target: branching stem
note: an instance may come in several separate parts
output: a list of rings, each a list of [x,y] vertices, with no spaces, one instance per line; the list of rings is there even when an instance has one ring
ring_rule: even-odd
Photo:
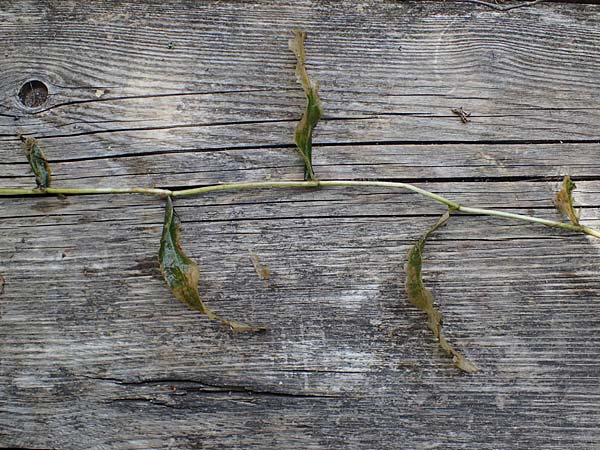
[[[0,188],[0,196],[22,196],[51,194],[62,195],[105,194],[136,194],[153,195],[163,197],[169,196],[177,197],[197,195],[219,191],[278,188],[306,188],[329,187],[378,187],[404,189],[414,192],[443,204],[459,212],[476,215],[483,215],[503,218],[544,225],[550,227],[558,228],[586,234],[600,239],[600,231],[587,227],[525,215],[490,209],[463,206],[451,200],[411,184],[399,182],[369,181],[319,180],[315,181],[268,181],[211,185],[195,188],[174,190],[151,188],[49,188],[44,191],[33,189],[6,189]]]

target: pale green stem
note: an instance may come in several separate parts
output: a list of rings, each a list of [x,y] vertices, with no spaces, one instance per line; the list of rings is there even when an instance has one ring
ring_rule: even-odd
[[[135,187],[131,188],[48,188],[44,190],[36,189],[18,189],[20,188],[8,189],[0,188],[0,196],[16,196],[21,195],[28,196],[49,194],[66,195],[104,194],[140,194],[160,196],[169,196],[174,193],[170,190],[154,188],[140,188]]]
[[[276,188],[299,187],[362,187],[360,186],[371,187],[400,188],[415,192],[444,204],[454,209],[458,209],[459,205],[452,201],[443,197],[410,184],[398,182],[358,181],[336,181],[318,180],[316,181],[285,181],[238,183],[206,186],[205,187],[179,190],[173,192],[173,197],[193,195],[223,190],[236,190],[258,188]]]
[[[73,195],[82,194],[139,194],[176,197],[196,195],[218,191],[240,190],[264,188],[291,188],[296,187],[301,188],[330,187],[372,187],[399,188],[411,191],[446,205],[451,209],[468,214],[491,216],[505,218],[543,225],[583,233],[600,239],[600,231],[584,226],[579,226],[569,223],[560,222],[524,215],[489,209],[462,206],[455,202],[431,192],[407,183],[395,182],[365,181],[343,181],[323,180],[321,181],[271,181],[240,183],[221,184],[189,189],[172,190],[152,188],[63,188],[49,188],[44,191],[28,189],[0,189],[0,196],[55,194]]]
[[[524,215],[500,211],[490,209],[466,207],[460,206],[457,210],[469,214],[485,215],[511,219],[540,224],[550,227],[560,228],[572,231],[579,232],[598,238],[600,238],[600,231],[584,226],[579,226],[569,223],[560,222]]]

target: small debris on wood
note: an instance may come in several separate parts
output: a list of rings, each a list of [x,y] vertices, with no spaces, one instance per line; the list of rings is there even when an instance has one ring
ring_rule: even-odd
[[[0,277],[0,294],[1,296],[4,292],[5,280],[3,276],[1,274]]]
[[[105,93],[106,92],[102,89],[96,89],[95,94],[96,97],[98,98],[102,97]]]
[[[271,275],[269,267],[261,262],[259,256],[255,253],[249,250],[249,255],[254,267],[256,272],[258,276],[261,280],[269,280]]]
[[[470,119],[471,113],[466,111],[461,107],[459,108],[455,108],[451,109],[452,112],[460,118],[461,122],[466,124],[466,123],[470,122]]]

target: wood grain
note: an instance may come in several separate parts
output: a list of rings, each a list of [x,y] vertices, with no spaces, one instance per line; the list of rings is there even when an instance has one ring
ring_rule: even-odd
[[[176,200],[185,251],[201,265],[201,292],[208,305],[223,316],[270,326],[271,332],[255,336],[234,336],[174,300],[161,279],[156,260],[164,209],[161,200],[132,195],[0,198],[0,348],[0,446],[23,448],[98,449],[237,448],[600,449],[600,321],[600,244],[586,236],[498,219],[457,215],[426,246],[423,277],[438,299],[449,340],[483,370],[477,375],[460,375],[435,343],[420,313],[407,304],[402,284],[404,255],[444,208],[403,190],[332,189],[225,192]],[[287,42],[292,27],[307,28],[308,71],[319,81],[326,115],[315,134],[315,169],[322,179],[408,180],[464,204],[521,212],[559,220],[551,199],[565,173],[577,182],[575,200],[585,224],[600,228],[599,100],[600,6],[588,4],[545,3],[504,13],[462,2],[204,2],[188,1],[169,4],[146,2],[14,2],[0,6],[0,187],[34,187],[16,133],[36,136],[52,164],[55,185],[64,187],[155,186],[176,188],[226,182],[302,178],[302,164],[292,145],[293,129],[304,105]],[[34,111],[20,107],[15,93],[28,78],[46,81],[51,94],[47,104]],[[268,281],[258,277],[250,255],[255,254],[271,272]],[[467,125],[450,111],[458,106],[473,113]]]

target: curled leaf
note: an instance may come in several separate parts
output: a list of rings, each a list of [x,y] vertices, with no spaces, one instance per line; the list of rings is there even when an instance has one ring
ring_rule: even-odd
[[[198,265],[184,253],[179,241],[179,219],[174,210],[171,198],[167,197],[163,230],[160,243],[159,258],[161,273],[175,297],[193,309],[202,313],[228,327],[234,332],[246,332],[265,331],[266,327],[259,327],[245,324],[240,322],[223,319],[207,307],[201,299],[197,288],[200,274]]]
[[[294,136],[296,145],[299,152],[303,158],[305,167],[304,176],[304,180],[316,180],[312,166],[312,139],[313,131],[322,115],[322,108],[318,92],[318,83],[310,81],[305,65],[306,57],[305,52],[304,41],[306,37],[306,32],[299,30],[294,30],[294,39],[289,40],[289,47],[294,53],[297,59],[296,72],[298,81],[303,87],[307,100],[306,108],[299,123],[296,127]]]
[[[431,330],[438,341],[441,348],[452,357],[456,367],[466,372],[475,372],[480,370],[463,355],[454,349],[452,345],[447,341],[442,331],[443,316],[434,306],[434,298],[432,292],[424,286],[421,274],[422,266],[422,255],[425,244],[427,240],[435,231],[446,223],[450,216],[451,211],[449,209],[438,221],[409,251],[405,268],[406,275],[405,288],[408,298],[412,304],[426,313],[428,317],[428,325]]]
[[[51,170],[43,152],[39,147],[36,140],[32,138],[22,138],[23,142],[23,148],[36,179],[36,183],[38,188],[43,191],[49,187],[51,182]]]
[[[573,202],[572,191],[577,187],[571,180],[569,175],[565,176],[560,190],[555,194],[555,202],[557,209],[569,218],[574,225],[579,226],[580,211],[576,212],[573,206]]]

